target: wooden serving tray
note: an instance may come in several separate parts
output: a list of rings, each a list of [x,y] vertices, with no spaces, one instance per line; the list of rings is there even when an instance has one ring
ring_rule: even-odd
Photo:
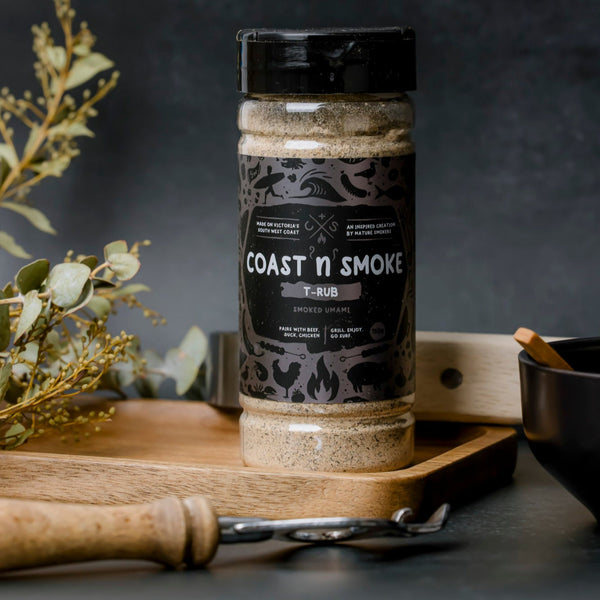
[[[385,473],[358,473],[293,472],[245,467],[241,461],[237,415],[226,413],[200,402],[145,400],[128,400],[111,403],[118,408],[112,422],[104,425],[103,430],[82,441],[61,442],[58,436],[32,440],[21,449],[0,454],[1,495],[5,497],[102,504],[144,502],[172,495],[183,497],[198,494],[208,496],[218,514],[283,518],[329,516],[361,516],[388,517],[399,507],[410,506],[419,516],[426,516],[444,501],[455,505],[509,481],[516,463],[516,433],[512,428],[448,423],[417,423],[415,460],[409,468]]]

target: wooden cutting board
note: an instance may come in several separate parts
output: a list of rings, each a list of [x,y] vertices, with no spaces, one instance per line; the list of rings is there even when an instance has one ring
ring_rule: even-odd
[[[219,514],[288,518],[316,516],[361,516],[388,517],[399,507],[409,506],[420,516],[426,516],[443,502],[462,503],[510,480],[516,461],[516,433],[512,428],[452,423],[417,423],[416,454],[412,465],[402,470],[380,473],[347,473],[293,472],[245,467],[241,461],[237,415],[223,412],[204,403],[179,401],[128,400],[114,402],[118,410],[112,422],[104,425],[102,431],[81,442],[61,442],[58,436],[32,440],[21,449],[0,454],[0,478],[3,497],[103,504],[144,502],[172,495],[182,497],[198,494],[207,496]]]

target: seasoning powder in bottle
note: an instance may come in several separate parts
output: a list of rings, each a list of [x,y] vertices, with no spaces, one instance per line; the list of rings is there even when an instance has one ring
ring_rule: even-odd
[[[414,399],[415,354],[414,217],[414,148],[412,140],[413,106],[405,91],[415,90],[415,37],[412,28],[369,29],[245,30],[238,32],[238,87],[245,95],[239,109],[240,311],[240,386],[242,453],[245,464],[300,470],[349,471],[383,471],[404,467],[413,459],[414,419],[411,410]]]

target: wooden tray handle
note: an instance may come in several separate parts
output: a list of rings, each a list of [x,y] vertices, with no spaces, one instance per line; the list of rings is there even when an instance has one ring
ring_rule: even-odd
[[[219,540],[218,522],[207,500],[197,496],[183,500],[168,498],[146,504],[115,506],[100,506],[0,499],[0,569],[4,570],[90,560],[123,558],[151,560],[175,567],[183,565],[194,566],[205,564],[214,556]]]

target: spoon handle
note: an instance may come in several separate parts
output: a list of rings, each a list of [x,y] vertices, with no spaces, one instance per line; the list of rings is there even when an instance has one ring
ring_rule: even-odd
[[[573,369],[558,353],[535,332],[527,328],[521,327],[515,333],[513,337],[527,352],[538,364],[552,368],[572,371]]]

